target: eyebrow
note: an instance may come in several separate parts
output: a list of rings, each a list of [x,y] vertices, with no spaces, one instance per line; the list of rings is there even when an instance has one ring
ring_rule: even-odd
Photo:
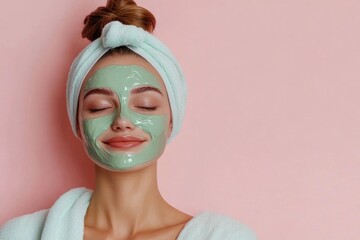
[[[142,93],[146,91],[154,91],[162,95],[163,95],[161,91],[157,88],[150,86],[146,86],[142,87],[136,88],[131,91],[131,94],[137,94]]]
[[[90,90],[85,94],[84,99],[88,96],[92,94],[101,94],[111,96],[115,95],[114,94],[111,90],[102,88],[98,88]]]

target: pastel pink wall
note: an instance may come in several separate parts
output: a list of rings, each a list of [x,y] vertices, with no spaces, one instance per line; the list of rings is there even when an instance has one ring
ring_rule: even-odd
[[[358,239],[360,218],[360,31],[360,2],[356,0],[302,0],[260,0],[248,1],[226,0],[220,1],[190,0],[174,1],[137,1],[154,12],[158,21],[156,35],[168,44],[180,61],[188,81],[189,95],[186,119],[182,132],[168,148],[159,165],[159,180],[162,193],[174,205],[191,214],[208,209],[235,217],[255,230],[260,239],[279,240],[325,239],[329,240]],[[49,207],[55,199],[68,189],[79,186],[93,187],[92,165],[83,152],[81,145],[72,134],[67,118],[65,104],[65,87],[68,68],[73,58],[87,42],[79,37],[84,16],[98,6],[104,4],[106,0],[59,0],[9,1],[0,2],[0,46],[1,90],[0,109],[1,113],[0,162],[0,223],[13,217]]]

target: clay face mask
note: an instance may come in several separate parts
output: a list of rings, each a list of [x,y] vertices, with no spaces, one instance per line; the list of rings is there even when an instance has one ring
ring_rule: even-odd
[[[82,121],[85,138],[84,138],[88,154],[96,164],[110,170],[119,171],[131,169],[153,160],[158,159],[165,149],[169,117],[164,114],[155,114],[150,111],[145,113],[129,107],[129,102],[133,89],[145,86],[161,89],[161,85],[155,76],[142,67],[134,65],[128,66],[112,65],[99,69],[87,82],[85,88],[85,93],[94,89],[110,89],[118,100],[119,105],[114,107],[114,111],[100,117],[89,118]],[[104,133],[110,129],[115,120],[119,118],[128,121],[136,128],[140,128],[148,137],[146,141],[140,144],[135,152],[122,149],[110,148],[103,142],[99,139]],[[112,136],[118,136],[122,135],[121,131],[112,132]],[[128,133],[132,134],[131,129]]]

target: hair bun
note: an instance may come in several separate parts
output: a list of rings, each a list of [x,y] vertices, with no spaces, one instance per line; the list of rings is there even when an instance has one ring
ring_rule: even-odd
[[[119,21],[123,23],[123,24],[132,25],[143,28],[145,30],[151,33],[154,29],[156,24],[156,20],[154,16],[151,12],[144,8],[139,6],[132,0],[108,0],[106,7],[100,7],[85,17],[84,22],[84,27],[82,31],[82,37],[88,39],[92,41],[100,37],[102,32],[103,27],[108,23],[112,21]]]

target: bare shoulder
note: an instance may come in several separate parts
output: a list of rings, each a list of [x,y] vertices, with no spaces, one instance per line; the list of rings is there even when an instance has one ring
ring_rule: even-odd
[[[21,240],[25,239],[30,240],[40,240],[42,231],[48,212],[47,208],[46,210],[42,210],[35,212],[31,214],[24,215],[10,220],[0,227],[0,240]]]
[[[215,213],[209,212],[204,212],[195,216],[192,220],[187,223],[182,231],[179,236],[178,240],[192,239],[203,240],[223,239],[226,240],[256,240],[256,235],[247,225],[243,224],[236,220],[230,217],[223,215]]]

